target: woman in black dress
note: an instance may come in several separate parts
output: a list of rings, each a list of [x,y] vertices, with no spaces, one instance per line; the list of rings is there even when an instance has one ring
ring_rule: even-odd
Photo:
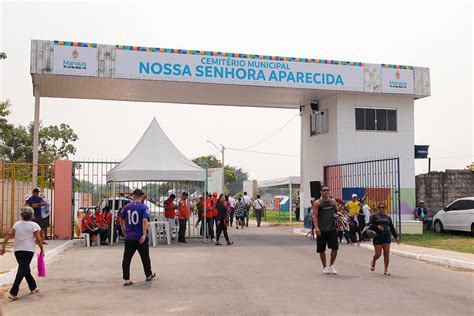
[[[391,217],[387,215],[387,209],[385,203],[378,203],[378,214],[375,214],[370,217],[370,229],[374,231],[376,235],[373,240],[373,242],[375,253],[371,261],[370,268],[371,271],[375,271],[375,266],[377,259],[379,259],[383,250],[384,258],[384,275],[389,276],[391,275],[388,269],[390,258],[390,247],[392,234],[395,239],[396,239],[398,244],[400,243],[398,234],[395,229]]]

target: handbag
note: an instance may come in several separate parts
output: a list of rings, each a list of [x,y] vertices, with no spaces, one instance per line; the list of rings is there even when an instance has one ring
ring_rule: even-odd
[[[37,258],[38,278],[39,277],[46,277],[46,267],[44,259],[44,255],[41,255],[41,253],[38,253]]]

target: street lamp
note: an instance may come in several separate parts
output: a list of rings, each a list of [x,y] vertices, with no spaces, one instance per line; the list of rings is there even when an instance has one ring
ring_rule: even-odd
[[[225,146],[221,144],[220,143],[221,148],[220,148],[215,144],[212,141],[208,140],[206,141],[211,144],[220,152],[221,152],[222,156],[222,189],[221,193],[224,194],[224,185],[225,187],[224,178],[225,173],[224,170],[225,166],[224,161],[224,156]]]

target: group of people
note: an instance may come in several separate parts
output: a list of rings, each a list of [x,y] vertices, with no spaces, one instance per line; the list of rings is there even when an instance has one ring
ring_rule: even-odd
[[[49,239],[48,234],[48,229],[50,226],[50,202],[42,192],[38,188],[34,188],[31,195],[26,195],[25,200],[24,206],[28,206],[32,208],[35,216],[31,220],[39,225],[41,229],[40,234],[43,244],[47,244],[45,240]]]
[[[319,254],[323,269],[323,273],[328,274],[338,274],[334,265],[339,247],[339,243],[338,239],[342,241],[342,235],[344,235],[349,243],[353,242],[350,225],[353,223],[358,223],[353,229],[355,241],[357,241],[357,235],[361,236],[366,235],[366,240],[372,238],[375,252],[370,263],[370,270],[375,271],[376,262],[383,253],[384,257],[384,275],[389,276],[390,247],[392,235],[399,244],[399,236],[393,224],[391,217],[387,215],[387,205],[383,202],[378,203],[377,207],[377,211],[371,214],[370,209],[363,210],[365,205],[358,200],[356,194],[352,195],[352,200],[344,205],[340,199],[334,199],[330,198],[330,188],[326,185],[321,186],[321,197],[312,203],[312,220],[313,225],[312,229],[316,235],[316,250]],[[327,264],[326,253],[326,245],[331,251],[329,264]],[[361,222],[364,225],[362,229],[358,228]],[[353,217],[360,216],[356,221]]]
[[[107,239],[110,235],[111,223],[111,217],[110,208],[107,206],[101,211],[100,207],[97,206],[94,213],[92,214],[91,210],[87,210],[83,216],[81,220],[81,232],[84,234],[89,234],[92,240],[96,236],[100,236],[100,241],[101,245],[108,245]]]

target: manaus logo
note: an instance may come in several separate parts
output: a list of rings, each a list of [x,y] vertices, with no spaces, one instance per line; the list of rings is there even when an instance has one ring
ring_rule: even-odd
[[[403,81],[400,81],[401,75],[399,70],[397,70],[395,74],[395,79],[397,80],[390,80],[389,83],[390,88],[403,89],[407,89],[407,82],[402,80]]]
[[[86,62],[79,59],[79,50],[76,48],[74,48],[71,53],[72,59],[64,59],[63,62],[63,68],[67,69],[71,69],[86,70],[87,68],[87,64]]]

